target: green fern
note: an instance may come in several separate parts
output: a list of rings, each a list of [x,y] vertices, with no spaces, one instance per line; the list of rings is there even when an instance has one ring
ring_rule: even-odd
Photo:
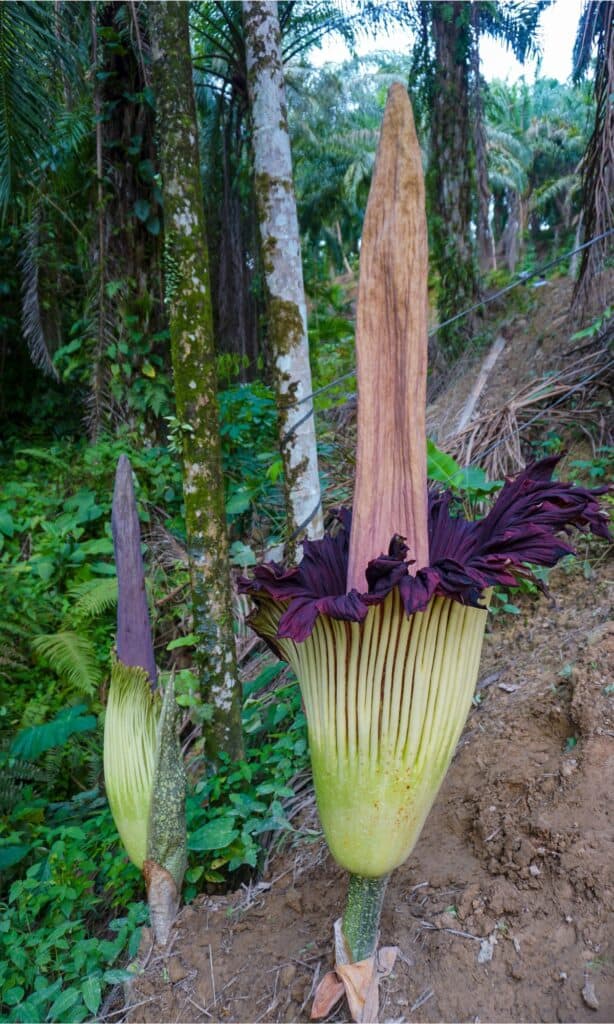
[[[17,671],[22,672],[26,664],[23,658],[14,646],[7,642],[6,646],[0,654],[0,677],[10,680],[13,672]],[[0,625],[0,633],[2,631]]]
[[[71,590],[69,595],[73,603],[70,610],[68,618],[75,623],[88,619],[99,617],[117,604],[118,590],[117,580],[114,576],[97,580],[90,580],[80,584]]]
[[[7,751],[0,749],[0,814],[8,814],[20,800],[23,789],[30,786],[45,785],[49,782],[47,770],[25,759],[9,755]]]
[[[60,677],[66,681],[74,692],[92,696],[102,680],[102,670],[97,660],[94,646],[90,639],[73,631],[66,630],[54,634],[40,635],[31,640],[35,651]]]
[[[38,695],[27,702],[23,711],[19,725],[21,730],[42,724],[49,716],[53,710],[53,697],[51,691],[47,690],[46,692]]]

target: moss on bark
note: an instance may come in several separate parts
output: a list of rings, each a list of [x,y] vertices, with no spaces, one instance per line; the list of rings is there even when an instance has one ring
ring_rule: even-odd
[[[153,42],[153,59],[164,205],[165,262],[172,270],[166,291],[178,420],[190,424],[192,432],[184,432],[184,495],[194,614],[194,631],[199,638],[196,651],[203,695],[214,707],[209,730],[209,753],[214,757],[221,749],[236,757],[242,753],[241,716],[241,691],[237,673],[233,627],[217,396],[217,385],[208,260],[205,237],[203,203],[188,24],[189,5],[172,0],[148,6]]]
[[[264,0],[258,3],[243,3],[248,84],[252,117],[256,196],[268,302],[268,336],[277,402],[281,455],[283,460],[287,517],[287,558],[292,559],[295,545],[305,536],[312,538],[320,536],[323,528],[314,423],[312,417],[304,418],[310,407],[303,403],[312,390],[299,233],[294,191],[278,18],[276,4]]]

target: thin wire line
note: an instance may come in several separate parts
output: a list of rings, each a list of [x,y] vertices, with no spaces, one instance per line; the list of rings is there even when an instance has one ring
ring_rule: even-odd
[[[299,526],[294,530],[289,539],[290,542],[296,539],[301,533],[311,522],[321,508],[322,504],[321,499],[319,499],[317,504],[313,510]]]
[[[544,271],[613,234],[613,227],[569,251],[549,261],[533,271],[520,273],[515,281],[472,305],[437,325],[429,331],[428,337],[432,338],[443,328],[479,309],[488,305],[517,287],[526,283],[536,277],[540,277]],[[356,374],[356,369],[354,368],[298,400],[297,405],[302,404],[325,392],[344,380]]]

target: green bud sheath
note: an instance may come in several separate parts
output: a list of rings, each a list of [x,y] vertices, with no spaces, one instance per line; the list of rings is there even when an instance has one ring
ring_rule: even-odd
[[[113,660],[110,687],[105,720],[104,741],[104,773],[107,796],[114,820],[123,844],[130,859],[141,871],[147,855],[148,826],[156,762],[157,728],[160,711],[160,698],[151,692],[149,675],[143,668],[125,665],[117,660]]]

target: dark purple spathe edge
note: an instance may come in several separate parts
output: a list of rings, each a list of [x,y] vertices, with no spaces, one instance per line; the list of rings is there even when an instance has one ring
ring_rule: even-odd
[[[512,588],[523,578],[535,579],[529,565],[554,566],[563,556],[574,553],[572,547],[555,535],[572,527],[609,539],[607,519],[596,498],[608,488],[590,490],[551,479],[559,457],[550,457],[528,467],[514,479],[506,482],[489,514],[483,519],[471,522],[450,513],[452,494],[432,491],[429,495],[429,539],[430,565],[410,576],[407,546],[399,535],[392,538],[388,553],[372,560],[366,568],[367,592],[346,591],[351,511],[343,508],[336,513],[338,528],[319,541],[304,541],[301,565],[288,569],[273,561],[256,567],[252,578],[241,577],[239,590],[250,595],[256,603],[269,598],[284,604],[276,635],[301,642],[311,634],[318,615],[325,614],[335,619],[363,622],[370,606],[382,602],[396,586],[407,615],[424,610],[433,596],[444,596],[476,608],[484,590],[497,584]]]

